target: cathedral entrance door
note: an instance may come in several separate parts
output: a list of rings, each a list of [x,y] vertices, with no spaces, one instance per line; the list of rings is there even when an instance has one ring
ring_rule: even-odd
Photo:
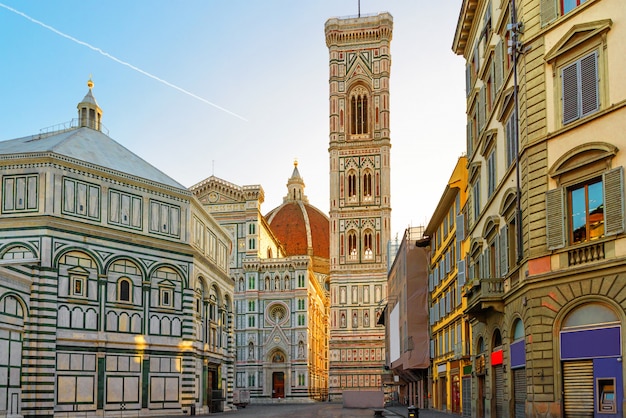
[[[284,372],[274,372],[272,376],[272,398],[284,398]]]

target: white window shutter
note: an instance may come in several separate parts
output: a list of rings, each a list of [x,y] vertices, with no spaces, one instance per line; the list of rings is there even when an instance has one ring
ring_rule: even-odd
[[[624,192],[623,167],[618,167],[603,174],[603,184],[605,219],[605,235],[609,236],[621,233],[625,231],[624,218]]]
[[[563,188],[558,188],[546,192],[546,230],[547,246],[549,250],[559,249],[565,246],[565,217]]]

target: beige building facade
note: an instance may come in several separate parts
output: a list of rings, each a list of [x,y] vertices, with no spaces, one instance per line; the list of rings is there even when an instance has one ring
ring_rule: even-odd
[[[331,18],[325,24],[326,43],[329,50],[330,127],[329,148],[330,176],[330,390],[331,398],[341,398],[343,392],[350,390],[379,390],[382,386],[381,375],[385,361],[384,327],[376,324],[387,295],[387,258],[386,247],[390,237],[390,170],[389,81],[391,61],[390,50],[393,22],[391,15],[383,13],[375,15],[351,18]]]
[[[467,231],[469,239],[468,280],[464,292],[472,328],[473,375],[472,398],[472,417],[517,417],[624,416],[624,348],[626,260],[624,225],[624,175],[626,136],[626,80],[623,75],[626,62],[626,9],[622,0],[555,1],[551,0],[490,1],[464,0],[452,49],[467,60],[468,169],[469,173]]]

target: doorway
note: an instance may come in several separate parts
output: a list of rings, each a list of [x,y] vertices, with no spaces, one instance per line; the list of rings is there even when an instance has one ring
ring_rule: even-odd
[[[284,398],[284,372],[273,372],[272,379],[272,398]]]

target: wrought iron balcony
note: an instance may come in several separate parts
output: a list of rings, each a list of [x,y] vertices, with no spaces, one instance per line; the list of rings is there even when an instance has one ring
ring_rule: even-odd
[[[493,310],[497,312],[504,312],[504,278],[482,278],[480,279],[472,279],[463,287],[463,296],[467,298],[466,313],[479,319],[489,310]]]

